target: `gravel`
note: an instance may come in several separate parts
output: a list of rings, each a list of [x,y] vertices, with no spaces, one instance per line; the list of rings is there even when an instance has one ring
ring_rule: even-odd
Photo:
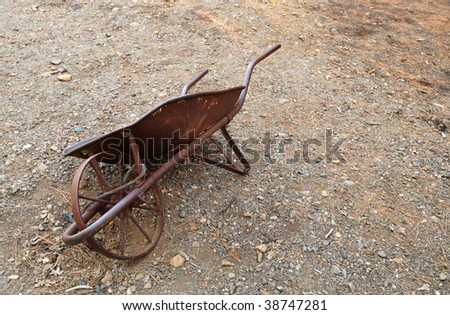
[[[431,3],[385,4],[251,4],[156,4],[80,3],[28,5],[24,3],[2,3],[1,18],[8,22],[0,32],[2,62],[1,125],[2,173],[0,179],[2,216],[0,278],[1,293],[11,294],[450,294],[448,271],[449,170],[448,129],[450,113],[448,106],[448,36],[444,22],[449,13],[444,0]],[[226,88],[241,84],[248,61],[277,41],[283,47],[256,67],[244,108],[228,127],[231,135],[248,147],[244,154],[258,159],[247,176],[240,176],[214,166],[189,162],[178,166],[159,182],[165,205],[165,230],[155,250],[135,263],[111,260],[93,251],[85,245],[67,246],[62,241],[62,233],[72,221],[69,189],[80,159],[62,157],[62,150],[72,144],[132,123],[161,101],[179,95],[184,84],[206,68],[213,70],[193,88],[193,92]],[[345,162],[329,151],[343,139],[337,151],[345,158]],[[269,138],[276,142],[269,150],[261,143]]]

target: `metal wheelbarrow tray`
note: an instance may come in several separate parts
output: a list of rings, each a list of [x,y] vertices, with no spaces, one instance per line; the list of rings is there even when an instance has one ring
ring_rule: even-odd
[[[270,55],[282,46],[277,44],[252,61],[248,66],[243,85],[224,90],[188,94],[189,89],[208,73],[207,69],[184,87],[181,96],[165,101],[132,124],[104,135],[84,140],[65,149],[62,155],[79,157],[85,159],[76,172],[71,186],[71,205],[74,221],[63,234],[63,241],[69,245],[86,242],[95,250],[109,257],[119,259],[137,259],[144,256],[154,249],[162,233],[164,221],[164,214],[162,197],[157,184],[158,180],[177,165],[190,157],[197,158],[239,174],[247,174],[251,167],[227,131],[226,127],[242,107],[248,90],[251,74],[256,64]],[[196,148],[210,138],[224,156],[226,162],[216,161],[197,152]],[[238,164],[233,158],[213,136],[219,130],[236,156]],[[153,170],[151,158],[170,153],[170,158]]]

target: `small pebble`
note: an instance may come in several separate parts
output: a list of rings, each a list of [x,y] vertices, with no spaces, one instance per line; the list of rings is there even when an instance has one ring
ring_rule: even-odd
[[[52,60],[50,61],[52,65],[59,65],[62,61],[61,59],[57,58],[52,58],[54,59],[50,59]]]
[[[185,259],[182,255],[178,254],[177,255],[173,257],[170,261],[170,265],[174,267],[180,267],[185,263]]]
[[[267,246],[266,244],[262,244],[255,247],[255,248],[258,252],[265,253],[267,250]]]
[[[379,257],[383,258],[387,258],[387,256],[385,252],[381,250],[382,251],[378,251],[377,253]]]
[[[57,77],[59,81],[71,81],[72,79],[72,75],[70,74],[65,73],[63,74],[58,75],[58,77]]]
[[[260,263],[262,262],[263,258],[263,253],[259,252],[257,254],[257,262]]]
[[[354,186],[355,183],[353,181],[349,180],[345,180],[343,184],[348,187]]]
[[[223,261],[222,259],[221,266],[224,267],[229,267],[233,266],[233,263],[225,259]]]
[[[107,285],[111,284],[112,280],[113,280],[113,276],[111,271],[110,270],[106,271],[106,272],[104,276],[101,280],[101,282],[103,285]]]
[[[439,278],[441,281],[445,281],[447,278],[447,274],[443,272],[441,272],[439,276]]]
[[[350,283],[347,283],[347,285],[351,293],[354,293],[356,289],[356,287],[352,282],[348,282]]]

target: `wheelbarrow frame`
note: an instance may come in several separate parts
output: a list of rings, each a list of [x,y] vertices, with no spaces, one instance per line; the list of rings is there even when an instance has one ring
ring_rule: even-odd
[[[230,112],[224,116],[191,141],[185,145],[178,147],[173,156],[166,162],[161,165],[143,181],[132,190],[94,222],[87,227],[86,224],[97,213],[94,211],[87,211],[77,218],[67,229],[63,235],[63,241],[69,245],[74,245],[91,239],[100,231],[113,221],[123,211],[132,205],[138,198],[155,185],[160,179],[177,165],[190,157],[201,159],[207,163],[216,165],[233,172],[240,174],[247,174],[250,168],[250,165],[228,132],[226,127],[232,121],[234,117],[241,109],[244,103],[248,90],[251,76],[254,68],[259,62],[267,57],[280,48],[282,46],[278,44],[267,50],[249,64],[245,76],[242,86],[233,89],[241,89],[237,102]],[[204,143],[207,139],[211,139],[219,148],[226,158],[227,163],[221,163],[204,156],[196,152],[196,148]],[[221,129],[222,134],[226,140],[228,145],[236,155],[242,167],[235,163],[230,154],[223,149],[220,145],[212,136]],[[136,142],[132,134],[123,134],[128,138],[130,151],[138,168],[139,173],[142,166]],[[186,97],[190,89],[208,73],[207,69],[185,85],[182,91],[181,97]],[[79,196],[74,193],[74,188],[76,184],[74,179],[72,190],[72,201]],[[123,259],[129,259],[128,257],[114,256],[107,253],[102,253],[114,258]],[[76,147],[76,145],[66,149],[64,154],[69,156],[72,151],[71,148]],[[75,175],[75,179],[81,177],[78,173],[82,171],[82,167],[86,160],[80,167]],[[104,153],[101,152],[90,156],[98,156]],[[87,140],[80,142],[80,144],[87,142]],[[94,137],[92,141],[96,141]]]

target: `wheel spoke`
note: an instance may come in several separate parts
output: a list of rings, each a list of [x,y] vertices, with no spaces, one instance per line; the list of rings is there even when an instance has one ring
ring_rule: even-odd
[[[119,248],[122,256],[124,256],[124,251],[125,253],[124,246],[125,248],[124,242],[125,244],[124,235],[124,224],[125,218],[120,218],[119,216],[119,233],[120,235]]]
[[[151,244],[152,240],[151,238],[141,225],[139,223],[134,216],[130,213],[128,215],[129,217],[132,221],[138,228],[141,232],[147,239]]]
[[[108,200],[93,198],[79,194],[78,196],[79,198],[95,202],[105,203],[108,204],[117,204],[114,202],[108,201]]]
[[[97,176],[97,180],[98,180],[100,187],[101,185],[102,192],[105,192],[110,189],[110,185],[108,183],[104,178],[97,160],[95,158],[91,160],[90,163],[94,170]]]

